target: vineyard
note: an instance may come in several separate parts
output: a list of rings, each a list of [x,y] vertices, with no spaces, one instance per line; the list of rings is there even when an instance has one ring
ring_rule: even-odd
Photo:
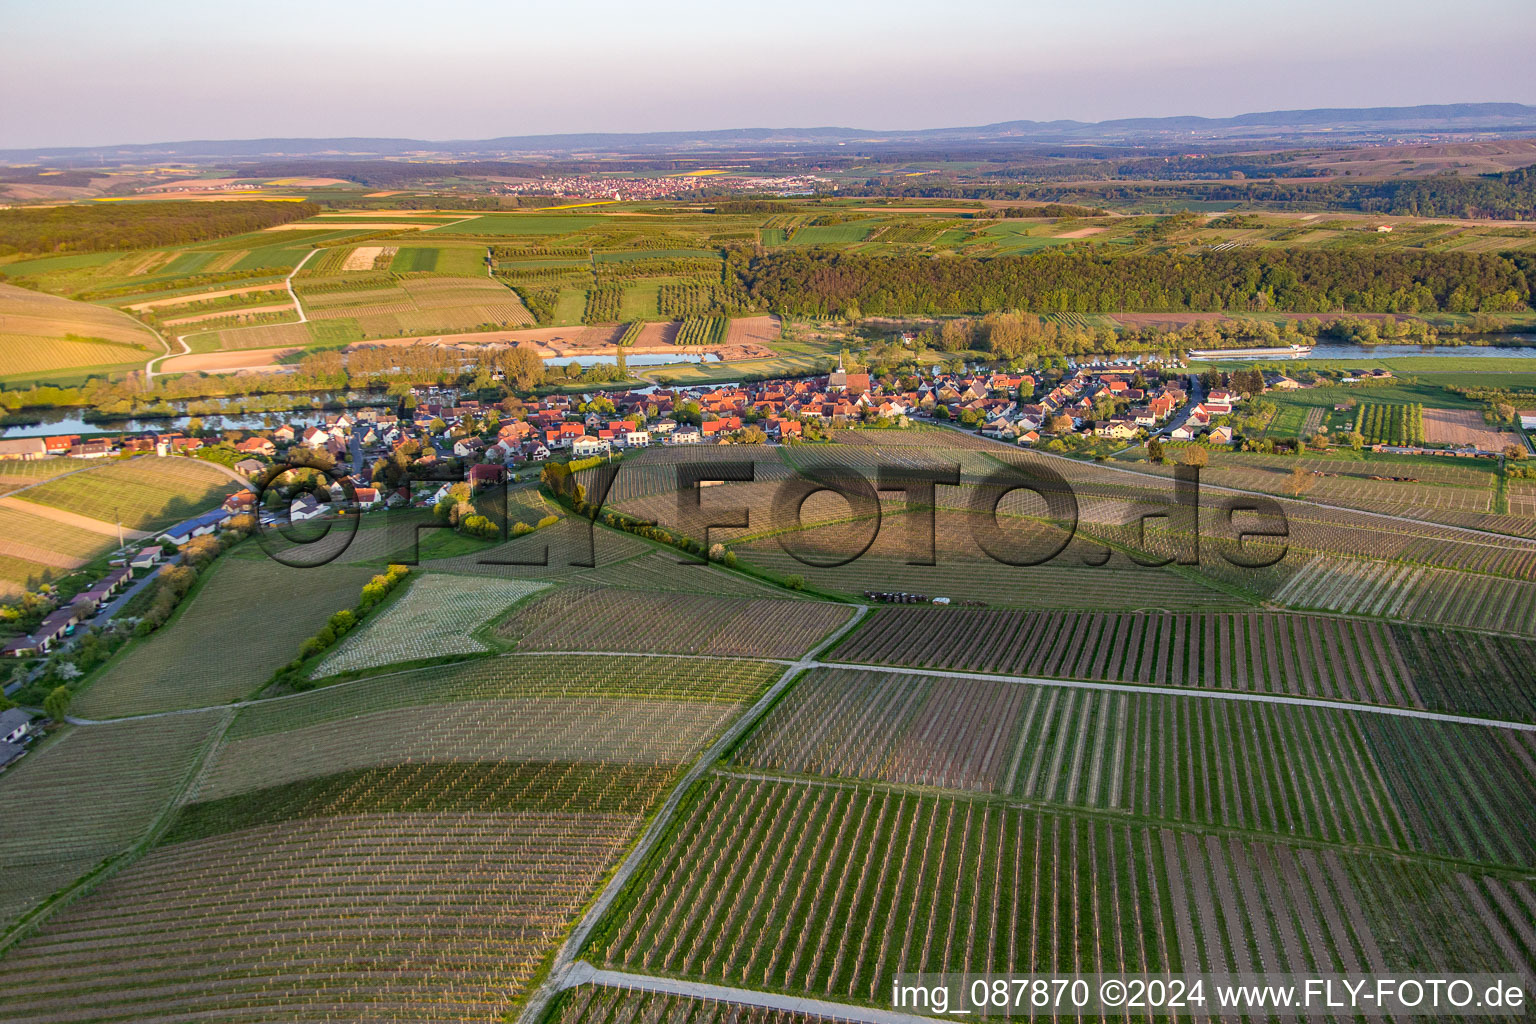
[[[76,730],[29,756],[3,773],[6,797],[30,811],[11,820],[0,837],[0,870],[7,882],[0,890],[0,930],[49,894],[147,834],[153,823],[181,789],[206,744],[224,719],[225,712],[215,710],[158,720],[142,720]]]
[[[431,331],[471,330],[481,327],[519,327],[531,325],[533,318],[512,289],[484,278],[437,276],[402,277],[382,274],[359,278],[317,278],[300,281],[298,288],[306,311],[312,320],[336,322],[359,340],[394,337],[406,334]],[[225,336],[223,340],[241,339],[248,332]]]
[[[1424,414],[1422,404],[1395,404],[1367,403],[1360,406],[1356,429],[1364,436],[1367,443],[1401,446],[1423,444],[1425,440]]]
[[[961,796],[896,792],[850,785],[743,779],[718,774],[701,785],[687,815],[674,826],[666,847],[585,952],[589,959],[637,970],[881,1005],[896,973],[962,972],[1391,970],[1419,965],[1501,964],[1526,970],[1536,952],[1522,923],[1485,912],[1491,899],[1506,907],[1536,907],[1530,885],[1382,858],[1057,814]],[[1454,930],[1425,924],[1453,921]]]
[[[471,813],[400,812],[284,822],[251,832],[188,841],[162,848],[108,882],[89,900],[66,909],[0,962],[0,984],[7,993],[7,1013],[20,1019],[55,1019],[60,1015],[121,1013],[123,999],[163,999],[165,991],[177,991],[180,1012],[222,1016],[241,1011],[262,1020],[393,1018],[403,1008],[458,1020],[499,1020],[639,825],[633,815],[543,811]],[[120,972],[127,961],[139,965],[129,976]]]
[[[96,466],[43,483],[26,491],[23,500],[32,505],[55,508],[89,518],[120,521],[126,529],[159,530],[207,510],[238,487],[229,477],[204,461],[192,459],[143,457]]]
[[[543,583],[454,576],[433,573],[416,580],[404,596],[343,640],[315,669],[314,678],[376,667],[395,662],[483,652],[488,648],[469,634],[517,601],[547,586]]]
[[[1536,636],[1536,582],[1428,568],[1414,564],[1317,555],[1303,564],[1273,596],[1274,600],[1291,606],[1428,623],[1486,629]]]
[[[735,761],[746,768],[996,793],[1021,799],[1126,812],[1171,823],[1219,826],[1517,865],[1536,857],[1536,841],[1522,825],[1522,801],[1536,797],[1536,741],[1531,734],[1324,708],[1027,685],[1007,682],[819,669],[803,680],[738,751]]]
[[[724,343],[730,322],[728,318],[722,315],[713,316],[691,316],[684,320],[677,335],[676,344],[682,346],[718,345]]]
[[[321,628],[333,613],[356,604],[362,587],[374,573],[371,569],[332,563],[316,569],[292,569],[266,557],[225,557],[214,564],[207,579],[173,621],[125,651],[75,701],[76,712],[86,717],[105,718],[212,705],[247,697],[263,686],[277,669],[295,657],[302,642]],[[210,672],[205,656],[209,637],[219,637],[221,655],[240,671]],[[251,627],[253,601],[262,607],[259,630]]]
[[[832,1019],[795,1012],[745,1006],[738,1004],[663,994],[652,994],[633,990],[584,985],[567,990],[551,1020],[551,1024],[616,1024],[620,1021],[646,1021],[652,1024],[824,1024],[831,1024]]]
[[[1421,634],[1415,628],[1329,617],[1266,612],[1184,614],[1089,612],[1048,612],[902,607],[879,609],[835,650],[838,661],[948,669],[996,674],[1210,688],[1308,696],[1398,706],[1470,711],[1485,705],[1486,698],[1461,697],[1456,674],[1445,674],[1434,705],[1428,705],[1417,688],[1422,674],[1410,670],[1401,651]],[[1502,690],[1501,705],[1523,718],[1536,719],[1536,688],[1510,687]],[[1507,645],[1515,662],[1532,644],[1503,638],[1485,638],[1488,645]],[[1481,639],[1475,634],[1439,634],[1437,646],[1454,639],[1471,645]]]
[[[516,642],[520,650],[613,651],[702,654],[738,657],[796,658],[814,646],[816,642],[850,617],[851,609],[844,605],[770,599],[739,599],[700,594],[665,594],[571,585],[522,608],[496,630],[501,637]]]

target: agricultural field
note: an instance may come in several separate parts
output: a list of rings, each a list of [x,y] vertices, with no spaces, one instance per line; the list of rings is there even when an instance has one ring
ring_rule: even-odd
[[[495,630],[500,638],[516,643],[519,650],[620,651],[647,653],[707,654],[728,657],[797,658],[849,618],[853,610],[843,605],[767,599],[737,599],[700,594],[654,593],[569,585],[522,608]]]
[[[8,494],[22,487],[28,487],[64,473],[80,469],[81,465],[77,461],[66,458],[46,458],[35,460],[8,460],[0,464],[0,494]]]
[[[621,1020],[643,1020],[660,1024],[820,1024],[833,1019],[805,1013],[747,1006],[737,1003],[591,985],[580,985],[565,991],[551,1017],[552,1024],[601,1024]]]
[[[5,798],[30,810],[13,818],[0,838],[0,871],[7,880],[0,902],[0,933],[53,892],[149,835],[157,820],[186,786],[208,743],[226,719],[225,711],[213,710],[161,720],[146,720],[74,729],[26,757],[3,774]]]
[[[548,658],[514,655],[441,668],[391,674],[244,708],[201,777],[194,799],[219,802],[244,793],[347,773],[382,769],[398,762],[450,764],[563,761],[579,752],[583,760],[640,768],[675,765],[694,755],[782,670],[775,665],[749,662],[730,674],[710,665],[665,658],[623,659],[592,656]]]
[[[125,314],[109,309],[0,282],[0,378],[6,381],[72,379],[83,374],[143,365],[146,360],[166,351],[154,334]]]
[[[1100,817],[1078,817],[974,797],[825,782],[753,779],[717,774],[701,783],[687,812],[674,826],[664,851],[635,884],[621,914],[610,918],[585,950],[586,958],[614,967],[883,1006],[894,974],[914,972],[1206,972],[1407,970],[1416,965],[1526,970],[1536,952],[1521,921],[1483,912],[1492,900],[1513,910],[1536,899],[1527,883],[1369,854],[1286,845],[1260,838],[1210,834]]]
[[[161,1000],[168,989],[182,992],[177,1004],[187,1011],[223,1015],[240,1008],[262,1020],[298,1020],[317,1013],[348,1018],[435,1010],[448,1019],[500,1020],[639,825],[637,815],[597,810],[399,811],[275,822],[256,830],[192,839],[162,847],[103,885],[90,899],[68,907],[0,961],[0,982],[9,994],[8,1012],[44,1019],[67,1012],[113,1012],[125,997]],[[128,957],[143,965],[126,980],[119,971]],[[40,970],[40,965],[65,963],[66,972]]]
[[[399,278],[375,276],[359,277],[302,279],[296,286],[307,315],[318,324],[330,324],[344,336],[329,340],[360,341],[423,333],[450,333],[483,329],[489,330],[531,326],[533,321],[514,291],[489,279],[430,276]]]
[[[87,529],[63,519],[51,517],[47,508],[15,499],[0,502],[0,555],[32,562],[44,567],[67,570],[80,567],[100,553],[116,546],[116,537],[111,524],[101,523],[105,529],[97,530]]]
[[[1273,595],[1275,601],[1295,607],[1381,617],[1413,622],[1488,629],[1536,637],[1536,582],[1424,567],[1420,565],[1317,554],[1299,567]]]
[[[146,456],[96,465],[82,471],[41,483],[20,496],[24,502],[107,521],[117,518],[125,528],[150,531],[162,529],[216,507],[226,496],[240,486],[229,475],[208,462],[191,458]]]
[[[1471,410],[1432,409],[1423,412],[1423,426],[1424,438],[1428,443],[1458,446],[1471,445],[1483,450],[1498,451],[1511,444],[1525,449],[1525,441],[1521,434],[1511,431],[1502,431],[1490,428],[1485,423],[1481,415]]]
[[[489,648],[470,634],[518,601],[544,588],[546,584],[434,573],[415,578],[404,595],[343,640],[314,670],[313,678],[377,667],[395,662],[483,652]]]
[[[816,670],[800,683],[738,750],[734,760],[745,770],[787,772],[999,794],[1023,800],[1117,811],[1169,823],[1209,825],[1517,866],[1532,861],[1536,848],[1522,825],[1521,802],[1536,795],[1533,734],[1337,709],[1161,694],[1143,694],[986,680],[844,670]]]
[[[1521,682],[1515,666],[1533,653],[1531,640],[1332,617],[1268,612],[1169,614],[1020,611],[895,607],[877,609],[827,657],[838,661],[958,670],[1000,675],[1091,680],[1319,697],[1344,701],[1536,720],[1536,686]]]
[[[252,696],[268,682],[274,672],[297,656],[300,643],[320,630],[333,613],[357,604],[362,586],[374,575],[371,569],[333,563],[313,569],[291,568],[267,557],[221,557],[172,621],[147,638],[135,642],[107,664],[74,704],[77,715],[101,719],[213,705]],[[212,666],[208,660],[210,638],[217,638],[219,666]]]

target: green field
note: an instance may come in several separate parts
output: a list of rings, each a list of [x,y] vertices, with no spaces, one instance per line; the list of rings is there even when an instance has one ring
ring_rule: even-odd
[[[108,521],[119,520],[126,528],[151,531],[165,528],[213,508],[238,486],[230,477],[208,463],[192,458],[147,456],[123,461],[113,461],[33,487],[22,495],[25,501]]]
[[[574,233],[605,222],[602,218],[580,215],[522,214],[493,214],[478,217],[440,229],[457,234],[468,234],[494,236],[499,235],[557,235]]]
[[[12,821],[0,836],[0,871],[7,880],[0,896],[0,934],[19,917],[56,891],[149,834],[155,822],[188,783],[208,741],[225,717],[217,710],[170,718],[74,729],[31,754],[3,773],[5,798],[26,805],[31,812]]]
[[[214,705],[254,695],[278,668],[297,657],[299,645],[322,628],[332,613],[356,605],[362,586],[374,575],[369,568],[332,564],[312,569],[290,568],[268,558],[224,557],[217,562],[191,599],[168,624],[148,638],[136,642],[112,660],[75,702],[75,711],[83,717],[106,718]],[[211,671],[204,653],[216,643],[222,665]]]

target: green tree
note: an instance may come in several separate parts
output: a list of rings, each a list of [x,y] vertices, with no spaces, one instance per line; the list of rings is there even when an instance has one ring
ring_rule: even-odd
[[[55,723],[61,723],[65,720],[72,698],[71,691],[65,686],[61,685],[52,690],[44,700],[44,711]]]

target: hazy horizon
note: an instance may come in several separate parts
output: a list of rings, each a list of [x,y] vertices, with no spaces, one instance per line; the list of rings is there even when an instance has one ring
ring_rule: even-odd
[[[1033,9],[991,0],[953,6],[944,24],[935,24],[910,3],[824,5],[790,0],[763,24],[751,13],[672,0],[637,10],[587,2],[560,8],[449,0],[426,12],[395,0],[366,5],[352,0],[322,7],[278,0],[253,11],[173,0],[123,9],[64,0],[48,5],[9,5],[7,58],[0,80],[8,101],[0,148],[118,145],[184,140],[283,137],[396,137],[438,140],[594,132],[699,131],[726,128],[844,126],[876,130],[975,125],[1012,120],[1099,120],[1191,114],[1218,117],[1259,110],[1501,101],[1536,103],[1536,79],[1527,56],[1536,40],[1536,9],[1518,0],[1472,0],[1453,11],[1406,10],[1382,0],[1348,4],[1300,0],[1281,17],[1207,0],[1182,0],[1153,9],[1125,0],[1086,0],[1067,9]],[[1467,39],[1465,25],[1496,27],[1487,41]]]

